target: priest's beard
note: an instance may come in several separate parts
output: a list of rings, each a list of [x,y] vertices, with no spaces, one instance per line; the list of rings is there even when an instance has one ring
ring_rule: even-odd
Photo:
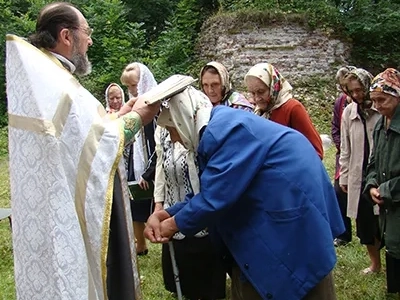
[[[90,74],[92,70],[91,62],[90,62],[86,53],[84,54],[79,53],[79,49],[80,43],[78,38],[74,36],[74,43],[72,51],[71,61],[74,65],[76,69],[75,70],[75,74],[80,76],[84,76]]]

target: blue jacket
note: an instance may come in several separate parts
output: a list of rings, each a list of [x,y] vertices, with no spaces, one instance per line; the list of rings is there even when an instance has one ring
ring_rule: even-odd
[[[219,106],[213,109],[210,121],[202,136],[198,150],[199,160],[201,189],[199,194],[168,209],[169,214],[174,215],[179,230],[186,235],[194,234],[203,228],[212,226],[225,244],[247,280],[253,285],[263,299],[301,299],[332,270],[336,262],[333,238],[345,231],[340,214],[334,190],[324,167],[310,142],[301,133],[244,111]]]

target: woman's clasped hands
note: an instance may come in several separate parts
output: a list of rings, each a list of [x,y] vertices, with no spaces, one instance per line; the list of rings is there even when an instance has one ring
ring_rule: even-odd
[[[153,213],[149,218],[146,223],[146,227],[144,231],[144,236],[148,239],[153,243],[167,243],[170,239],[178,230],[177,226],[175,222],[175,218],[170,216],[166,210],[160,210]]]

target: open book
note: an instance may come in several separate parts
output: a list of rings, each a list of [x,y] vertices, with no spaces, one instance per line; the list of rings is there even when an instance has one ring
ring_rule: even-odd
[[[139,96],[144,99],[145,103],[149,105],[161,100],[170,98],[175,95],[183,91],[186,87],[190,85],[196,81],[196,79],[194,79],[190,76],[180,75],[173,75],[168,78],[147,92]]]

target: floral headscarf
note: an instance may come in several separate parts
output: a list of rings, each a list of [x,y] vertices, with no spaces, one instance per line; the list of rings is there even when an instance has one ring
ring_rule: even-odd
[[[176,128],[183,143],[188,152],[187,161],[190,179],[194,194],[198,193],[200,189],[200,185],[195,162],[200,138],[200,132],[202,128],[208,124],[211,115],[212,105],[207,96],[198,90],[191,86],[190,86],[182,92],[174,96],[167,102],[163,104],[162,110],[158,118],[157,123],[159,126],[164,127],[168,126]]]
[[[370,87],[370,92],[382,92],[400,98],[400,72],[397,70],[392,68],[388,68],[383,72],[379,74],[374,78]]]
[[[268,63],[260,63],[253,66],[248,72],[245,76],[244,80],[246,81],[250,76],[258,78],[264,82],[269,89],[271,98],[266,110],[262,110],[256,106],[255,113],[268,119],[269,119],[271,112],[275,109],[281,106],[285,103],[290,99],[293,98],[292,93],[292,86],[288,82],[279,72],[274,66]]]
[[[106,110],[107,113],[110,113],[111,111],[111,109],[109,103],[109,96],[108,96],[110,88],[114,86],[116,86],[121,92],[122,98],[121,105],[121,109],[125,102],[125,97],[123,89],[119,85],[115,83],[111,83],[107,88],[105,92]]]

